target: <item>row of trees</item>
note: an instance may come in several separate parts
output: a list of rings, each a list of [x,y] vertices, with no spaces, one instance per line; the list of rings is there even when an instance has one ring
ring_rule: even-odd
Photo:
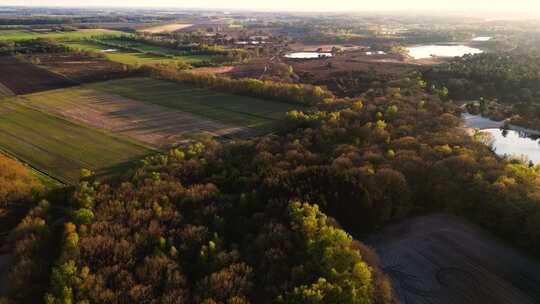
[[[0,210],[5,209],[9,209],[15,205],[22,202],[26,202],[33,199],[39,192],[43,191],[43,188],[28,168],[19,162],[0,153]]]
[[[317,104],[333,98],[331,93],[322,89],[321,87],[308,85],[284,83],[269,81],[264,81],[248,78],[236,79],[225,77],[206,74],[197,74],[179,70],[173,66],[162,66],[160,67],[151,69],[151,73],[155,77],[198,87],[212,89],[235,94],[244,95],[308,106]]]
[[[43,295],[47,287],[46,283],[49,278],[49,272],[55,257],[55,250],[53,247],[52,218],[50,212],[50,204],[46,201],[41,201],[37,206],[31,209],[14,230],[10,232],[7,240],[3,245],[13,250],[10,254],[14,257],[10,261],[9,269],[5,279],[5,286],[3,286],[5,296],[0,298],[0,303],[12,304],[19,303],[37,303],[42,301]]]

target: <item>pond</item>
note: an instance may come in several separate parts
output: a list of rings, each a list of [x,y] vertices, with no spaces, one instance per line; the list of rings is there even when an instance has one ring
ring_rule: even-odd
[[[290,53],[285,55],[286,58],[299,59],[310,59],[325,58],[332,57],[332,53],[322,52],[297,52],[293,53]]]
[[[477,42],[484,42],[489,41],[493,38],[489,36],[478,36],[480,37],[475,37],[475,38],[471,40]]]
[[[525,156],[535,164],[540,164],[540,132],[526,129],[510,125],[508,129],[502,129],[503,125],[503,122],[494,121],[477,115],[463,114],[463,115],[465,129],[466,128],[473,128],[481,130],[483,132],[490,134],[492,140],[492,144],[497,154],[501,156]]]
[[[369,52],[364,53],[369,56],[374,55],[384,55],[387,53],[383,51],[367,51]]]
[[[483,53],[483,51],[477,48],[473,48],[465,45],[423,45],[419,46],[415,46],[407,47],[410,57],[411,55],[414,59],[418,59],[431,58],[432,56],[441,57],[460,57],[466,54],[476,54]]]

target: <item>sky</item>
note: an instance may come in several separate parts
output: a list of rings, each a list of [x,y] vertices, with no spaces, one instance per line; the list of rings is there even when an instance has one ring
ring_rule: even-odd
[[[259,0],[87,0],[83,1],[67,0],[1,0],[0,5],[52,6],[70,6],[74,7],[87,6],[115,6],[138,7],[166,7],[189,8],[206,8],[237,10],[286,11],[321,11],[325,12],[340,11],[354,12],[361,11],[462,11],[470,12],[474,11],[497,12],[533,12],[540,13],[540,0],[368,0],[269,0],[265,1]]]

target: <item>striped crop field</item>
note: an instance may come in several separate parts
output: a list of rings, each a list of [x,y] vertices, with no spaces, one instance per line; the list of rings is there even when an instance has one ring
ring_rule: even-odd
[[[31,108],[13,99],[9,98],[0,102],[0,149],[14,156],[35,168],[67,183],[74,183],[78,180],[81,169],[89,169],[99,172],[143,157],[154,152],[153,149],[124,138],[99,130],[79,125]]]

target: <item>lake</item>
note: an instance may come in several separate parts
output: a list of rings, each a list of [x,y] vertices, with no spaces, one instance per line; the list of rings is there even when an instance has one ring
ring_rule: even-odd
[[[415,59],[419,59],[430,58],[433,56],[440,57],[460,57],[466,54],[476,54],[483,53],[483,51],[477,48],[473,48],[468,46],[462,45],[423,45],[419,46],[415,46],[407,47],[410,56]]]
[[[332,53],[322,52],[296,52],[294,53],[290,53],[285,55],[284,57],[288,58],[297,59],[310,59],[325,58],[332,57]]]
[[[493,141],[493,146],[497,155],[502,156],[519,156],[524,155],[535,164],[540,164],[540,135],[535,131],[513,126],[506,130],[501,129],[503,122],[494,121],[478,115],[472,115],[467,113],[463,115],[465,129],[466,128],[474,128],[490,134]]]

